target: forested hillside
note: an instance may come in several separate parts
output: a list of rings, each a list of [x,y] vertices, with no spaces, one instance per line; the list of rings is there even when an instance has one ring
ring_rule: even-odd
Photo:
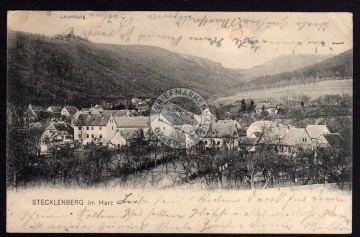
[[[220,70],[196,63],[180,55],[161,48],[148,46],[130,46],[97,44],[75,39],[55,39],[42,36],[9,31],[8,38],[8,98],[11,103],[24,105],[30,103],[42,105],[57,104],[72,104],[80,107],[109,100],[114,100],[120,98],[132,98],[133,96],[156,97],[167,89],[177,87],[186,87],[196,90],[206,98],[216,95],[225,95],[229,93],[231,88],[238,84],[238,75],[224,67]]]
[[[240,90],[262,89],[282,87],[291,85],[302,84],[327,80],[350,78],[353,76],[353,49],[347,51],[336,56],[330,58],[320,63],[289,72],[284,72],[273,75],[259,77],[252,80],[246,83]]]

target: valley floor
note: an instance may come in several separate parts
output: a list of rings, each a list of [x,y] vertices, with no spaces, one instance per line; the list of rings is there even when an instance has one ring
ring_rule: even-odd
[[[235,95],[226,97],[219,98],[210,103],[214,105],[224,104],[222,105],[234,103],[238,100],[246,99],[261,100],[279,100],[281,97],[289,95],[307,95],[311,97],[311,99],[315,99],[321,96],[328,94],[347,94],[352,95],[353,91],[353,79],[349,79],[345,80],[332,80],[302,85],[298,85],[286,87],[263,90],[241,92]]]

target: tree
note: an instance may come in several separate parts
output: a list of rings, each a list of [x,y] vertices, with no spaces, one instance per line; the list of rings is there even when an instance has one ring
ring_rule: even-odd
[[[120,103],[119,105],[113,107],[112,109],[117,110],[121,110],[126,109],[126,106],[124,104]]]
[[[40,174],[33,172],[33,164],[37,163],[36,148],[36,143],[31,135],[28,130],[20,130],[13,128],[9,128],[7,132],[7,149],[6,162],[7,168],[6,173],[8,177],[7,180],[13,186],[15,191],[20,184],[25,184]]]
[[[128,106],[128,110],[132,110],[136,109],[135,105],[131,102],[130,102]]]
[[[301,107],[304,107],[304,101],[302,99],[301,103]]]
[[[241,102],[241,106],[240,110],[241,112],[245,112],[247,108],[247,107],[246,103],[244,99],[242,99]]]
[[[251,100],[248,106],[248,110],[249,114],[251,112],[253,112],[255,103],[253,102],[255,101]]]
[[[303,109],[291,107],[288,111],[287,114],[289,118],[293,118],[297,120],[297,121],[300,120],[304,119],[304,114],[302,110]]]
[[[260,117],[263,119],[268,118],[269,114],[269,112],[264,110],[260,113]]]

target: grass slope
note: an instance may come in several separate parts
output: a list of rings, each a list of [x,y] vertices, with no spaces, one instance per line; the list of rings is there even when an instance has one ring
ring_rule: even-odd
[[[258,101],[265,100],[279,100],[281,97],[289,95],[298,95],[302,94],[307,95],[311,97],[311,99],[315,99],[323,95],[330,94],[347,94],[352,95],[353,91],[353,80],[352,79],[348,80],[332,80],[315,83],[302,85],[295,85],[287,87],[276,88],[272,89],[252,91],[247,91],[241,92],[235,95],[226,97],[220,98],[210,103],[214,105],[225,104],[229,104],[233,103],[238,100],[247,99],[253,99]]]

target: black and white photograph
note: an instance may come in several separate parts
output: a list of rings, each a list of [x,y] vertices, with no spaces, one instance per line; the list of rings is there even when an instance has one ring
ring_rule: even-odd
[[[283,12],[89,11],[7,11],[6,184],[6,225],[8,233],[263,233],[352,234],[353,50],[353,15],[345,12]]]

